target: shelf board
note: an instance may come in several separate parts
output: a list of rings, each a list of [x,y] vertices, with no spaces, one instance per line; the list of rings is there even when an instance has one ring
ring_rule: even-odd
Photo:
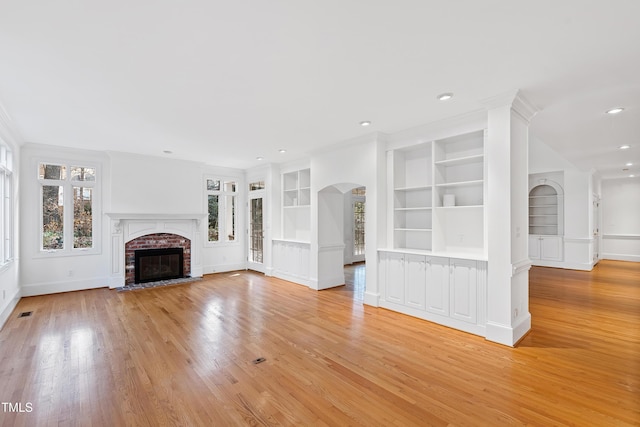
[[[448,183],[436,184],[437,187],[453,187],[468,186],[479,185],[483,183],[483,180],[473,180],[471,181],[466,181],[454,182]]]
[[[534,205],[531,205],[528,207],[533,208],[552,207],[556,207],[559,205],[557,204],[538,204]]]
[[[428,210],[432,210],[432,207],[406,207],[402,208],[402,207],[400,208],[395,208],[396,211],[415,211]]]
[[[294,188],[295,189],[286,189],[282,190],[286,193],[289,192],[297,192],[298,190]]]
[[[431,232],[432,230],[433,229],[419,228],[394,228],[394,231],[408,231],[427,232]]]
[[[294,209],[305,208],[309,208],[310,205],[308,204],[304,205],[293,205],[288,206],[286,205],[282,207],[285,209]]]
[[[393,189],[396,191],[416,191],[427,190],[431,190],[432,186],[430,185],[426,185],[428,186],[418,186],[404,187],[400,187]]]
[[[447,166],[462,165],[471,163],[475,163],[483,161],[484,157],[483,153],[478,155],[475,155],[455,158],[447,159],[434,162],[435,165]]]
[[[559,196],[557,195],[540,195],[538,196],[529,196],[529,199],[542,198],[556,198]]]
[[[436,207],[436,209],[475,209],[482,208],[485,206],[483,205],[465,205],[461,206],[444,206]]]
[[[557,215],[555,214],[530,214],[529,217],[557,217]]]

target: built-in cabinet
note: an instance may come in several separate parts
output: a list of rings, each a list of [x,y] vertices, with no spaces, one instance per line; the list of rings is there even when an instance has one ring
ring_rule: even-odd
[[[379,281],[384,292],[380,306],[483,336],[486,322],[486,261],[428,256],[420,254],[389,251],[379,251]]]
[[[478,131],[463,135],[427,142],[404,148],[388,151],[388,165],[391,171],[390,198],[393,202],[391,217],[393,218],[393,248],[400,249],[479,254],[485,254],[484,200],[486,191],[484,146],[485,131]]]
[[[308,242],[310,237],[310,169],[303,169],[284,173],[282,175],[282,221],[283,239],[287,239],[299,241]]]
[[[563,261],[563,238],[560,236],[552,236],[530,235],[529,238],[529,256],[532,260]]]
[[[381,249],[379,253],[379,270],[382,293],[381,306],[469,332],[484,335],[486,320],[486,235],[485,217],[486,181],[485,130],[478,131],[394,149],[387,152],[389,200],[393,200],[389,214],[391,229],[388,241],[393,243],[391,249]]]

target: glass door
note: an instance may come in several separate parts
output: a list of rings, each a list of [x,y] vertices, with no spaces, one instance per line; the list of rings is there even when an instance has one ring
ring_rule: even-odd
[[[264,242],[263,215],[263,197],[256,197],[250,196],[249,203],[249,238],[248,267],[251,269],[264,272],[263,262],[264,252],[263,246]]]

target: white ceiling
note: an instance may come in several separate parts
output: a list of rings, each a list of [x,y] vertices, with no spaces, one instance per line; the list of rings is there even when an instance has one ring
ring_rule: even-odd
[[[175,158],[197,160],[216,165],[245,168],[258,165],[257,155],[272,163],[296,159],[312,150],[374,131],[390,133],[484,107],[478,101],[517,88],[542,111],[532,121],[532,133],[582,169],[596,168],[605,176],[621,175],[625,162],[640,163],[640,0],[542,0],[534,1],[420,0],[271,0],[94,1],[70,0],[0,0],[0,100],[26,142],[166,156],[162,150],[171,150]],[[603,111],[616,106],[625,106],[625,111],[616,117],[606,116]],[[456,97],[444,104],[435,98],[441,92],[454,92]],[[623,152],[616,148],[626,142],[633,147]],[[369,128],[358,126],[361,120],[372,120]],[[630,173],[640,174],[640,166],[632,166]]]

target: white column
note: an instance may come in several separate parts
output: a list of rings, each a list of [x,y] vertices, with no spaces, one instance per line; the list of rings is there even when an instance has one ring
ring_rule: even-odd
[[[513,347],[531,328],[528,299],[529,295],[528,272],[531,264],[528,255],[528,123],[537,110],[517,91],[484,101],[488,111],[488,141],[487,145],[488,169],[487,225],[488,233],[488,266],[486,339]]]

